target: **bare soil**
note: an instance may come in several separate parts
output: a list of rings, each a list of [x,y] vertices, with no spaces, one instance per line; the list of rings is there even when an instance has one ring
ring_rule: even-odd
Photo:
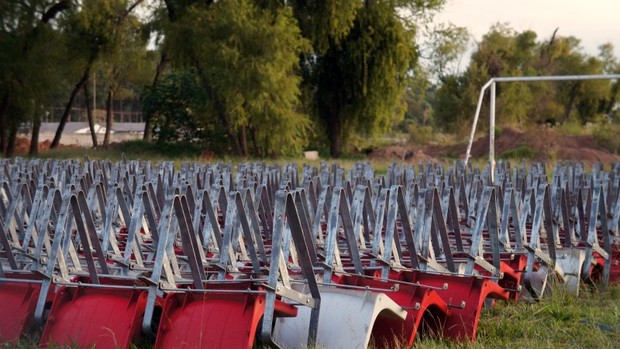
[[[546,127],[542,127],[526,131],[522,131],[514,128],[506,127],[495,138],[495,155],[499,157],[509,151],[519,148],[527,149],[533,154],[532,161],[583,161],[587,163],[611,163],[620,161],[620,156],[598,146],[591,135],[565,135]],[[375,149],[368,155],[373,159],[385,159],[397,161],[421,162],[441,162],[446,159],[464,158],[467,144],[461,144],[448,146],[432,145],[418,146],[408,145],[396,145]],[[471,152],[472,158],[488,158],[489,146],[489,136],[487,135],[474,141]]]
[[[564,135],[552,129],[545,127],[524,131],[509,127],[505,127],[495,139],[495,153],[498,158],[507,152],[521,147],[526,148],[533,154],[532,161],[582,161],[586,163],[598,163],[609,164],[615,162],[620,162],[620,156],[598,146],[591,135]],[[441,162],[458,158],[464,159],[467,144],[465,142],[460,144],[445,146],[433,144],[421,146],[404,144],[393,145],[374,149],[367,154],[370,159],[379,159],[392,161],[413,162]],[[472,145],[471,158],[487,159],[489,146],[489,135],[476,139]],[[18,137],[16,144],[16,154],[25,155],[29,152],[30,140],[26,137]],[[39,151],[44,152],[49,149],[51,142],[47,139],[39,144]],[[62,144],[58,147],[78,148],[80,144]]]
[[[30,147],[31,142],[29,138],[21,137],[17,137],[15,145],[15,153],[19,155],[24,155],[28,154]],[[39,146],[38,148],[39,152],[44,152],[50,149],[51,141],[47,139],[45,141],[39,142]],[[79,146],[75,144],[66,144],[60,143],[57,148],[79,148]]]

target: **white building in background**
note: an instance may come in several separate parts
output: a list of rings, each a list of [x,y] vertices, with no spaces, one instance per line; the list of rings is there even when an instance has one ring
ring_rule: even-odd
[[[60,143],[68,145],[91,146],[92,140],[89,126],[87,122],[68,122],[64,128]],[[113,125],[110,135],[112,143],[143,138],[144,129],[145,123],[124,123],[116,122]],[[42,123],[39,134],[39,142],[49,141],[53,140],[55,134],[58,127],[58,123]],[[95,131],[99,144],[103,141],[106,130],[105,126],[95,124]],[[28,137],[30,135],[22,135]]]

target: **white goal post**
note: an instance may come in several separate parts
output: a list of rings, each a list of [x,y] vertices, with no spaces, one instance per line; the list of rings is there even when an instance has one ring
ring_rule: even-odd
[[[490,88],[490,102],[489,147],[489,161],[491,165],[491,177],[493,180],[495,165],[495,151],[494,147],[495,137],[494,131],[495,125],[496,84],[500,82],[530,82],[553,81],[568,81],[591,80],[615,80],[620,79],[620,74],[604,74],[602,75],[574,75],[552,76],[534,76],[512,77],[498,77],[492,78],[481,87],[475,114],[470,134],[464,162],[466,166],[469,159],[482,104],[486,90]]]

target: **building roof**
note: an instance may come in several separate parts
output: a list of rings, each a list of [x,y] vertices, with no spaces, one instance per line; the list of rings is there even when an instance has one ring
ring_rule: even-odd
[[[143,133],[145,125],[145,122],[137,123],[124,123],[118,122],[113,124],[112,129],[115,133]],[[64,128],[64,133],[74,133],[82,129],[89,127],[87,122],[67,122]],[[40,132],[56,132],[59,123],[55,122],[56,123],[42,123],[41,125]]]

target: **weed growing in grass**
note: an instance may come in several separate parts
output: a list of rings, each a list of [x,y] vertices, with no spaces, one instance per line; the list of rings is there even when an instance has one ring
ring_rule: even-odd
[[[602,124],[604,125],[599,125],[592,131],[592,135],[597,145],[612,152],[617,154],[620,153],[620,137],[617,136],[620,132],[620,125],[616,124]]]
[[[115,144],[114,147],[120,151],[129,154],[135,154],[140,155],[144,154],[168,157],[196,158],[200,155],[201,149],[198,145],[192,144],[163,143],[153,142],[148,142],[141,140],[134,140]]]
[[[474,347],[512,348],[516,347],[527,348],[556,348],[560,347],[583,348],[608,348],[615,347],[620,339],[620,307],[618,303],[618,285],[611,290],[606,292],[587,290],[583,290],[578,298],[566,293],[563,289],[558,287],[554,288],[552,297],[544,299],[540,303],[530,304],[520,303],[514,304],[504,303],[486,311],[481,318],[478,339]]]
[[[128,159],[136,159],[158,161],[168,160],[187,161],[197,161],[200,156],[201,150],[199,146],[188,144],[169,144],[153,143],[140,140],[133,140],[120,143],[116,143],[112,144],[106,148],[61,148],[48,150],[39,154],[38,157],[43,158],[66,159],[80,159],[87,155],[90,159],[108,159],[112,161],[116,161],[122,159],[122,154],[126,154]]]
[[[568,121],[560,124],[556,126],[556,130],[563,134],[572,135],[584,135],[590,132],[589,128],[584,126],[580,121],[572,119]]]
[[[537,154],[532,148],[526,145],[521,145],[517,147],[500,154],[499,158],[502,159],[525,160],[530,160],[534,158]]]
[[[455,342],[447,339],[429,336],[416,338],[413,348],[428,349],[536,348],[617,348],[620,341],[620,285],[615,285],[606,291],[595,290],[583,287],[578,298],[569,294],[560,286],[553,287],[552,296],[537,303],[513,302],[499,302],[493,308],[485,308],[481,316],[476,342]],[[407,348],[406,344],[397,344],[397,348]]]

